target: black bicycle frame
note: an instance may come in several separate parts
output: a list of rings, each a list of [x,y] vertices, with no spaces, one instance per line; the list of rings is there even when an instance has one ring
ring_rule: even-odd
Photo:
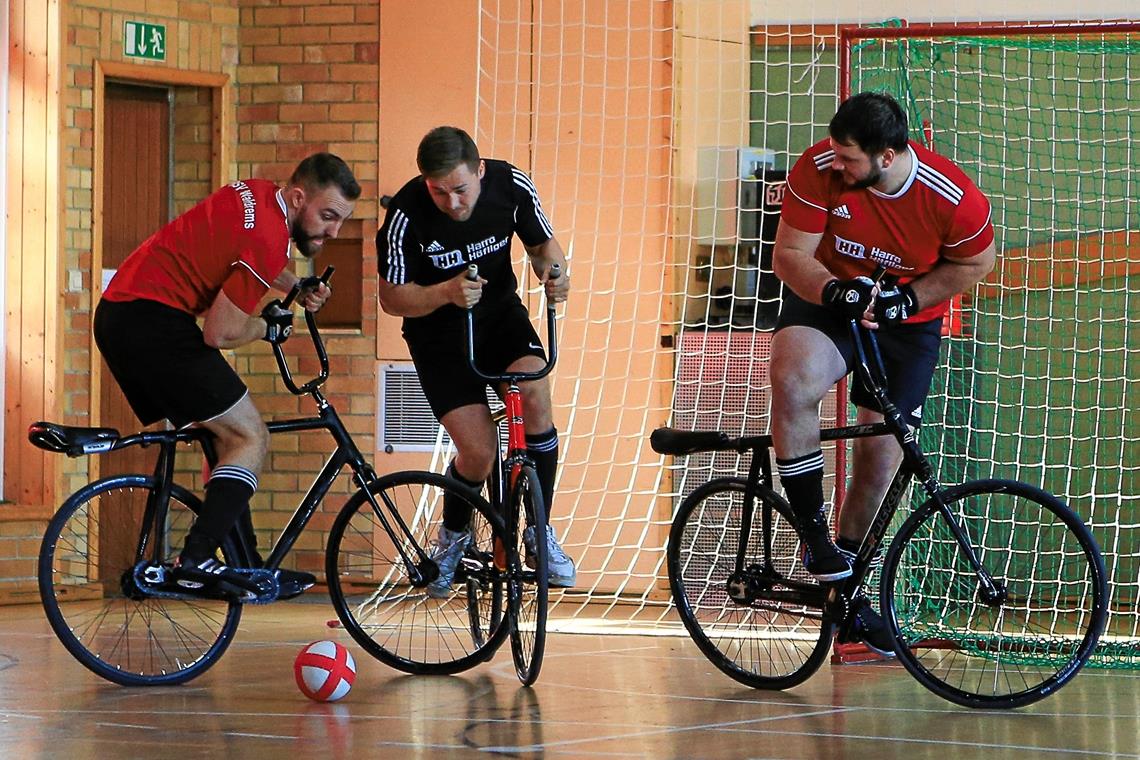
[[[293,546],[346,464],[352,469],[357,485],[362,488],[383,528],[392,539],[414,583],[421,578],[417,563],[405,553],[405,545],[413,546],[419,561],[427,560],[427,554],[415,541],[404,519],[386,494],[382,494],[387,511],[382,508],[367,485],[378,477],[356,445],[335,409],[320,390],[329,375],[329,360],[312,312],[305,311],[305,320],[320,363],[319,376],[299,385],[294,380],[281,344],[271,346],[284,383],[294,395],[310,394],[318,407],[317,417],[267,421],[269,434],[323,430],[330,434],[336,446],[273,546],[263,567],[275,571]],[[195,427],[176,430],[144,432],[109,441],[103,451],[111,451],[135,445],[160,447],[154,471],[156,486],[148,498],[142,524],[152,526],[154,535],[163,535],[159,522],[172,495],[176,449],[179,443],[199,443],[211,469],[218,463],[212,435],[206,428]],[[247,564],[252,560],[253,550],[240,530],[231,532],[241,555],[238,559]],[[143,530],[136,548],[136,562],[145,560],[150,544],[151,531]],[[316,283],[317,277],[299,281],[281,305],[287,309],[303,288]],[[319,280],[326,283],[332,272],[331,266]]]
[[[945,502],[940,485],[929,461],[922,452],[915,435],[886,393],[882,360],[874,334],[861,328],[857,321],[851,320],[851,329],[857,353],[856,375],[879,404],[884,416],[883,422],[820,429],[820,440],[824,442],[891,435],[898,440],[903,451],[903,459],[855,557],[852,575],[843,581],[843,591],[848,595],[855,592],[865,580],[876,552],[883,543],[892,520],[912,480],[916,475],[939,509],[982,584],[988,589],[994,589],[993,579],[978,560],[971,541]],[[770,454],[773,445],[771,434],[724,440],[724,444],[700,449],[706,451],[735,451],[739,454],[752,453],[745,485],[740,535],[734,569],[737,577],[743,577],[748,543],[754,519],[757,485],[762,484],[771,491],[773,482]],[[773,515],[771,505],[766,502],[761,514],[765,571],[771,571]],[[780,584],[802,591],[813,585],[783,579]]]
[[[486,373],[478,368],[475,357],[474,316],[472,307],[466,310],[466,345],[468,366],[478,377],[489,383],[503,383],[508,386],[503,398],[505,409],[493,418],[498,435],[498,422],[506,419],[508,431],[508,444],[507,455],[501,464],[510,471],[503,473],[492,481],[491,496],[499,503],[505,503],[507,493],[514,487],[517,476],[523,464],[533,464],[527,450],[523,425],[523,417],[520,382],[538,380],[548,375],[556,364],[558,352],[557,345],[555,303],[548,301],[546,308],[548,358],[541,369],[534,371],[519,371],[496,374]],[[477,265],[469,265],[467,277],[473,280],[479,279]],[[551,276],[557,278],[559,270],[553,270]]]

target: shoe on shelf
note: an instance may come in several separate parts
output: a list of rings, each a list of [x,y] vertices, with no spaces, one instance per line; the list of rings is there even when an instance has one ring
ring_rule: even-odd
[[[429,556],[437,564],[439,573],[436,579],[427,585],[426,590],[427,594],[433,598],[442,599],[449,597],[457,568],[462,557],[471,540],[470,534],[466,531],[453,531],[441,525],[439,529],[437,541],[433,542]]]
[[[845,556],[833,543],[830,534],[830,528],[822,508],[811,518],[800,525],[800,535],[802,546],[802,556],[803,564],[808,573],[821,581],[835,581],[849,577],[852,573],[852,568]]]
[[[865,596],[860,596],[852,602],[852,609],[849,629],[839,636],[840,643],[849,643],[862,642],[867,648],[884,657],[896,657],[895,642],[884,619],[875,611],[870,602]]]
[[[561,588],[573,588],[576,582],[576,569],[574,563],[565,553],[556,538],[552,527],[548,524],[546,528],[547,561],[548,565],[547,574],[549,586]],[[533,567],[533,556],[535,548],[535,530],[533,526],[528,526],[523,532],[523,540],[526,551],[528,566]]]

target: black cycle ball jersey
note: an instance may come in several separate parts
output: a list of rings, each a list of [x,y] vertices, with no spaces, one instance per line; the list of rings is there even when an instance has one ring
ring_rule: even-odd
[[[422,177],[417,177],[403,186],[389,204],[384,223],[376,236],[380,276],[393,285],[414,283],[423,286],[437,284],[463,273],[469,264],[475,263],[486,282],[481,300],[474,308],[477,319],[503,310],[520,302],[511,254],[512,235],[517,233],[525,246],[540,245],[553,237],[553,229],[543,211],[533,182],[523,171],[505,161],[485,159],[485,172],[481,182],[480,196],[470,217],[462,222],[454,221],[436,207]],[[464,309],[448,303],[425,316],[404,318],[404,335],[409,338],[457,329],[462,322]]]

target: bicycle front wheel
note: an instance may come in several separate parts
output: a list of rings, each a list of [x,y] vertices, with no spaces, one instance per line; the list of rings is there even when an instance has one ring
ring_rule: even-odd
[[[1068,682],[1087,662],[1105,625],[1107,598],[1106,576],[1102,556],[1089,530],[1063,502],[1039,488],[1015,481],[980,480],[946,490],[943,496],[993,585],[983,583],[951,529],[950,523],[932,500],[926,502],[904,522],[886,555],[880,602],[890,618],[900,661],[925,687],[948,700],[968,707],[1013,708],[1041,700]]]
[[[514,543],[516,560],[508,581],[508,600],[511,623],[511,648],[517,676],[524,685],[531,685],[536,681],[540,671],[545,648],[548,605],[548,592],[547,517],[540,484],[535,470],[528,465],[522,467],[510,495],[509,510]],[[524,539],[528,531],[534,538],[530,541]],[[517,561],[517,557],[525,557],[525,562],[520,565]]]
[[[369,483],[368,490],[380,506],[379,515],[364,490],[358,491],[341,510],[330,532],[326,557],[326,572],[332,604],[347,631],[362,648],[391,667],[412,674],[448,674],[460,672],[491,658],[508,633],[501,607],[506,572],[495,566],[494,549],[496,541],[505,546],[506,537],[502,521],[479,495],[448,477],[434,473],[409,471],[390,474]],[[450,593],[443,598],[433,598],[417,574],[435,563],[425,563],[440,524],[444,497],[466,505],[471,510],[470,541],[461,557]],[[393,519],[397,512],[409,527],[413,538],[402,535]]]
[[[803,682],[819,668],[828,653],[834,625],[824,614],[825,590],[802,568],[800,543],[788,505],[770,490],[759,485],[740,573],[735,572],[740,551],[746,482],[741,478],[716,479],[697,488],[682,503],[672,523],[667,550],[668,571],[672,597],[686,629],[703,654],[726,675],[753,688],[785,689]],[[762,512],[765,504],[772,506],[771,553],[765,558]]]
[[[178,685],[200,675],[220,658],[232,640],[240,621],[241,605],[235,601],[146,597],[133,582],[138,542],[146,541],[146,559],[173,562],[201,505],[196,496],[174,484],[165,517],[156,528],[142,524],[146,506],[156,487],[153,476],[125,475],[102,479],[80,489],[61,506],[46,530],[39,555],[38,576],[40,596],[49,624],[66,649],[84,666],[105,679],[126,686]],[[228,543],[221,548],[228,563],[236,563]]]

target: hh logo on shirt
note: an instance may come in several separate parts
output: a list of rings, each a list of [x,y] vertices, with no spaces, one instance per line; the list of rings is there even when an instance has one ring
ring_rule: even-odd
[[[865,248],[863,244],[836,236],[835,239],[835,250],[842,255],[859,259],[866,259]]]

